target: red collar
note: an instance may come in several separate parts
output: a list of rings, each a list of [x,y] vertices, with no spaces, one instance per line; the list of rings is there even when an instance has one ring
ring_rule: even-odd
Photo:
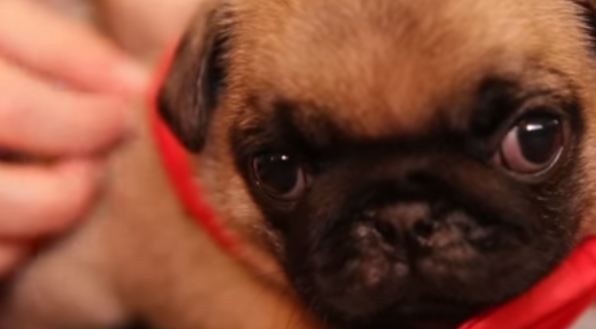
[[[580,245],[568,259],[552,274],[522,296],[501,307],[483,314],[461,326],[460,329],[566,329],[596,300],[596,237],[589,239]],[[214,211],[204,199],[202,190],[193,177],[188,155],[159,117],[157,109],[157,95],[168,70],[173,57],[173,52],[169,52],[156,74],[150,95],[151,117],[151,125],[162,162],[177,196],[187,212],[223,251],[245,263],[251,264],[246,247],[228,227],[218,219]]]

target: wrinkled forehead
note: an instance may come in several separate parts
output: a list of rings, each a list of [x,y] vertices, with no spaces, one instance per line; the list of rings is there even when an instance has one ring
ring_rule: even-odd
[[[547,82],[555,79],[543,77],[552,71],[567,78],[579,75],[586,52],[585,42],[581,37],[581,21],[571,0],[360,0],[338,1],[314,0],[256,0],[237,5],[244,18],[238,28],[244,34],[238,51],[244,52],[242,73],[250,83],[246,88],[248,92],[284,101],[310,105],[317,111],[325,111],[340,125],[344,122],[360,134],[380,134],[384,131],[413,130],[424,127],[442,111],[452,111],[445,104],[467,98],[484,80],[502,76],[531,84],[537,79]]]

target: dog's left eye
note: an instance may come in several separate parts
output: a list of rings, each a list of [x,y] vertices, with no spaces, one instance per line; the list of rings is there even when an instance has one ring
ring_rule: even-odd
[[[303,165],[298,159],[286,154],[268,154],[255,157],[252,160],[251,167],[253,179],[258,187],[271,197],[286,201],[291,201],[296,199],[301,196],[308,186],[309,178]]]
[[[499,151],[496,156],[496,161],[508,170],[518,174],[536,174],[544,171],[550,168],[558,160],[564,145],[564,124],[561,118],[554,115],[546,114],[535,114],[523,118],[516,123],[509,131],[503,140]]]

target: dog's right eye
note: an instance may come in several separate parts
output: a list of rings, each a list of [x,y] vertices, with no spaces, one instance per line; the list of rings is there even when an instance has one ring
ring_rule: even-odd
[[[286,154],[266,154],[252,158],[251,168],[253,179],[256,185],[264,192],[271,197],[285,201],[292,201],[300,197],[304,192],[308,186],[309,178],[303,165],[298,159]]]

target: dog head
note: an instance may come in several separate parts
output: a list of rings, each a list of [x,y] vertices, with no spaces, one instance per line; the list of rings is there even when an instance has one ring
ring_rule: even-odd
[[[450,0],[446,1],[368,0],[326,1],[312,0],[205,1],[179,50],[161,99],[161,112],[188,149],[200,154],[199,173],[220,215],[249,241],[269,252],[283,267],[293,287],[321,318],[339,327],[384,328],[393,325],[423,326],[428,322],[455,323],[472,314],[518,295],[553,269],[588,231],[594,175],[591,168],[596,82],[596,14],[593,1],[573,0]]]

